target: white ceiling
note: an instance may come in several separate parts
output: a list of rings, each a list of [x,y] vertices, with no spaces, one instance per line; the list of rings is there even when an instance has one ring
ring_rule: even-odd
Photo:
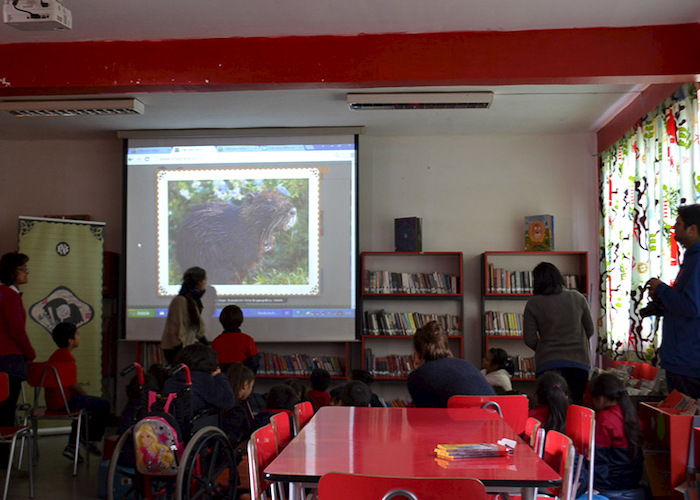
[[[0,43],[23,43],[57,41],[174,39],[369,33],[517,30],[700,23],[700,0],[585,0],[356,0],[352,2],[336,0],[117,0],[63,0],[74,16],[72,31],[38,32],[21,31],[0,23]],[[136,96],[147,105],[144,116],[47,118],[16,118],[0,112],[0,129],[3,138],[67,137],[77,133],[103,133],[120,129],[314,126],[365,125],[368,134],[429,135],[495,133],[575,133],[595,130],[643,88],[635,85],[560,85],[556,86],[505,86],[489,88],[496,93],[490,110],[376,111],[348,111],[343,89],[222,92],[208,93],[162,93]],[[475,87],[459,87],[448,90],[471,90]]]

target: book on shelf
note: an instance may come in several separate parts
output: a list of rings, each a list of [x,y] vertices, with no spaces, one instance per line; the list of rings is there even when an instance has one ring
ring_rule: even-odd
[[[364,293],[375,294],[459,294],[459,281],[457,276],[437,272],[429,273],[413,273],[378,270],[364,270]]]
[[[258,371],[258,375],[267,376],[308,376],[314,368],[322,368],[328,370],[331,376],[340,377],[345,376],[343,365],[339,356],[311,356],[307,354],[278,354],[267,352],[261,352],[261,365]]]
[[[522,336],[523,314],[519,313],[491,311],[485,311],[485,331],[486,335],[495,336]]]
[[[365,368],[375,377],[406,378],[412,369],[413,363],[413,355],[402,355],[396,354],[379,357],[375,356],[370,348],[365,348]]]
[[[525,243],[525,251],[552,251],[555,249],[554,236],[554,217],[551,215],[534,215],[524,217]]]
[[[460,317],[456,315],[412,312],[388,312],[383,309],[374,312],[364,311],[363,332],[364,335],[387,335],[410,336],[415,334],[416,330],[431,321],[437,321],[441,325],[448,335],[461,335],[461,326]]]
[[[522,379],[535,380],[535,364],[534,357],[514,356],[512,358],[514,369],[513,378]]]
[[[395,240],[395,251],[400,252],[418,252],[422,251],[422,219],[418,217],[408,217],[404,218],[398,218],[394,219]]]
[[[495,267],[493,263],[489,263],[487,279],[487,293],[494,294],[523,294],[527,295],[533,293],[533,276],[530,270],[526,271],[512,270]],[[579,290],[579,279],[578,275],[572,274],[563,274],[565,287],[569,289]]]

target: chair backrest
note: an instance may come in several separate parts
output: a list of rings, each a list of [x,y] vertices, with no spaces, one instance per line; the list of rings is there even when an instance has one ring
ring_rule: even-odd
[[[248,443],[248,458],[250,483],[251,497],[256,500],[263,498],[264,493],[272,484],[264,479],[262,474],[265,467],[277,456],[277,448],[274,428],[271,423],[258,429],[252,434]]]
[[[322,476],[319,485],[318,496],[319,500],[395,499],[402,498],[413,500],[420,500],[438,498],[463,498],[471,500],[483,500],[487,498],[484,485],[477,479],[472,478],[388,477],[331,472]]]
[[[314,414],[313,404],[309,401],[305,401],[295,405],[294,408],[295,434],[298,434],[300,430],[304,427],[313,416]]]
[[[4,401],[8,398],[9,394],[9,375],[5,372],[0,372],[0,402]]]
[[[64,362],[33,362],[28,365],[28,380],[29,385],[35,388],[35,394],[34,407],[38,406],[40,391],[41,388],[59,389],[63,402],[63,407],[68,409],[68,402],[65,394],[64,387],[68,387],[74,385],[77,381],[77,367],[74,363]]]
[[[74,363],[64,362],[33,362],[28,365],[28,377],[27,381],[31,387],[55,388],[71,386],[77,382],[77,368]]]
[[[568,405],[565,434],[571,439],[577,454],[586,458],[589,462],[589,477],[587,478],[588,490],[588,497],[592,500],[593,490],[593,479],[595,448],[595,411],[587,407],[576,405]],[[579,459],[575,470],[573,482],[577,485],[580,476],[583,460]]]
[[[273,426],[275,433],[277,448],[277,453],[281,452],[292,439],[292,430],[289,417],[287,413],[281,412],[273,415],[270,420]]]
[[[562,483],[560,487],[554,488],[545,488],[546,491],[562,500],[569,500],[572,498],[573,480],[573,470],[574,448],[571,439],[559,432],[554,430],[547,431],[544,445],[543,460],[562,477]]]
[[[542,455],[545,435],[545,431],[539,420],[529,416],[526,420],[525,429],[523,435],[530,446],[541,458]]]
[[[482,407],[490,402],[496,402],[500,408],[504,419],[516,434],[522,434],[525,430],[525,424],[528,417],[529,403],[527,396],[523,395],[470,396],[465,395],[456,395],[448,399],[448,408],[457,408]]]

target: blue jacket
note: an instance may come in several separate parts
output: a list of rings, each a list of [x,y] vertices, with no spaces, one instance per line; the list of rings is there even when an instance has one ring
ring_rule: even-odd
[[[425,407],[442,408],[447,407],[448,398],[455,395],[494,395],[493,389],[478,369],[468,362],[462,359],[451,357],[445,357],[427,362],[409,374],[407,382],[409,392],[416,407]]]
[[[663,320],[663,337],[660,349],[661,366],[668,371],[680,375],[696,378],[700,378],[700,241],[687,249],[685,253],[683,262],[673,287],[667,285],[663,283],[659,284],[656,290],[656,294],[666,310]]]

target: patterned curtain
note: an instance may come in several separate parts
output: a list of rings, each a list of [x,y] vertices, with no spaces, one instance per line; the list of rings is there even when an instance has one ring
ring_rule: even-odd
[[[677,207],[682,204],[698,203],[700,199],[700,145],[698,139],[698,95],[696,82],[684,85],[658,107],[647,115],[617,143],[601,154],[600,192],[601,196],[601,294],[598,353],[614,358],[629,357],[628,350],[636,354],[637,359],[658,364],[657,350],[661,340],[661,320],[654,317],[641,318],[640,310],[649,302],[645,284],[652,276],[671,284],[678,272],[679,248],[673,236]]]

